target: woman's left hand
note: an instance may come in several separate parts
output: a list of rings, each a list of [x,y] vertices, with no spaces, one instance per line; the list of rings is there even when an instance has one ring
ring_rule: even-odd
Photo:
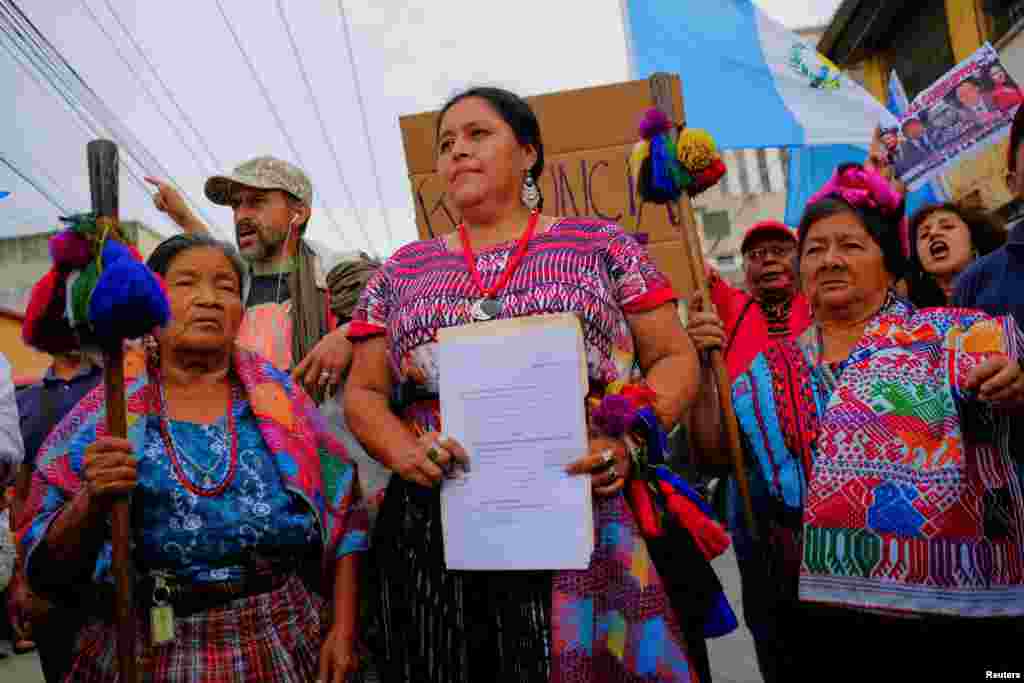
[[[355,650],[355,637],[341,628],[332,627],[329,632],[321,650],[319,671],[317,683],[343,683],[348,680],[349,676],[358,670],[358,661]]]
[[[1021,363],[1004,355],[999,355],[984,361],[973,369],[968,376],[965,387],[969,390],[977,390],[979,399],[993,404],[1000,408],[1017,410],[1024,406],[1024,370],[1022,370]]]
[[[595,437],[590,440],[590,454],[567,467],[567,472],[573,475],[590,474],[594,494],[603,497],[613,496],[622,490],[631,470],[631,462],[623,441],[606,437]]]

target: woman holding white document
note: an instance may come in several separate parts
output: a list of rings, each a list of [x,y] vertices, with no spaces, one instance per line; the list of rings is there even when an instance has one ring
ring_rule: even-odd
[[[538,121],[525,100],[496,88],[475,88],[453,97],[442,110],[437,129],[437,169],[463,222],[454,234],[401,247],[370,281],[354,314],[349,336],[355,344],[353,365],[344,396],[348,425],[375,458],[394,472],[374,532],[371,574],[375,581],[376,653],[383,680],[452,683],[489,680],[544,681],[696,681],[677,622],[643,539],[637,518],[622,492],[631,481],[631,456],[643,445],[624,428],[642,414],[656,427],[670,428],[696,397],[697,357],[677,316],[673,289],[635,239],[608,221],[543,216],[537,182],[545,161]],[[571,475],[590,476],[593,489],[595,547],[588,569],[580,571],[455,571],[446,569],[439,498],[440,483],[472,467],[472,457],[457,441],[441,435],[437,333],[439,329],[477,322],[563,312],[575,313],[582,325],[590,389],[588,400],[589,451],[566,469]]]

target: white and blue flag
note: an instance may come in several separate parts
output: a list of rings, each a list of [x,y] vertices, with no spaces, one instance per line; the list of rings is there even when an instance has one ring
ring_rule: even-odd
[[[895,125],[895,118],[881,103],[807,43],[757,8],[750,0],[626,0],[626,16],[632,70],[635,78],[645,78],[660,71],[681,75],[689,123],[709,130],[722,149],[839,145],[855,145],[867,151],[878,124]]]

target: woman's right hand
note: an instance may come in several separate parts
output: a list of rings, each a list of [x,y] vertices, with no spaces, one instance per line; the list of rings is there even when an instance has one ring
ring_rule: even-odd
[[[723,322],[713,310],[705,312],[703,304],[703,298],[700,292],[695,292],[689,301],[686,329],[697,351],[702,352],[710,349],[723,348],[726,341],[726,336]]]
[[[463,447],[454,439],[435,432],[431,432],[419,437],[415,447],[407,452],[393,467],[393,471],[406,480],[427,487],[435,487],[445,478],[453,478],[458,476],[458,466],[469,472],[469,458]]]
[[[85,452],[83,470],[83,478],[90,501],[106,508],[115,498],[128,495],[134,490],[137,482],[137,462],[130,443],[127,439],[106,436],[98,438]]]

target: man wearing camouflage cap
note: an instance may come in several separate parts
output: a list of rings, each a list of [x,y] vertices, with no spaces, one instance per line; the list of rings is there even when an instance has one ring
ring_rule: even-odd
[[[326,283],[318,257],[303,237],[311,214],[313,187],[305,173],[290,163],[264,155],[242,163],[230,175],[211,176],[205,184],[205,194],[213,203],[232,207],[239,251],[250,265],[250,277],[245,297],[246,313],[238,338],[240,344],[263,355],[281,370],[290,370],[318,403],[336,388],[350,359],[351,347],[329,309]],[[178,191],[162,180],[147,178],[157,189],[153,202],[187,233],[210,233],[209,228],[193,214]]]

